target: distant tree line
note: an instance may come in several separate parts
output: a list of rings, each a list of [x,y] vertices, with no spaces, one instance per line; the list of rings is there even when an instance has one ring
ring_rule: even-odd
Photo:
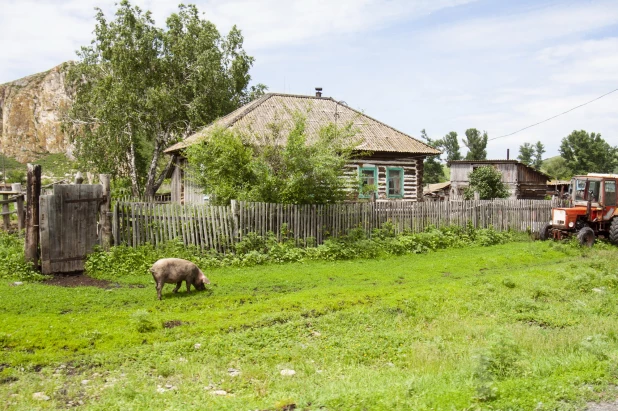
[[[584,130],[576,130],[562,139],[559,151],[560,155],[544,160],[543,156],[546,152],[546,146],[540,141],[533,144],[527,142],[520,145],[517,159],[521,162],[545,173],[554,179],[568,179],[573,175],[593,172],[600,173],[610,173],[618,171],[618,147],[612,146],[603,139],[600,133],[589,133]],[[448,167],[452,161],[461,160],[486,160],[488,136],[486,131],[482,132],[475,128],[466,129],[462,142],[468,150],[465,156],[461,155],[457,132],[451,131],[441,138],[435,139],[429,137],[424,128],[421,132],[421,138],[429,145],[442,151],[446,157],[443,161],[440,155],[427,157],[424,164],[424,184],[433,184],[447,180],[444,171],[444,163]]]

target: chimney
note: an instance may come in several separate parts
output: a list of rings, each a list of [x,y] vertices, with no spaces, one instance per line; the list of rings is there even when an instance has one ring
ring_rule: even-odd
[[[321,97],[322,95],[322,87],[315,87],[316,93],[316,97]]]
[[[510,158],[510,149],[507,148],[507,155],[506,159],[509,160]]]

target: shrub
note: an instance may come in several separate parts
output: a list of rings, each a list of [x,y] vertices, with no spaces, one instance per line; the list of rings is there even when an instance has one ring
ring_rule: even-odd
[[[0,279],[5,279],[25,281],[40,281],[44,277],[36,271],[31,263],[27,263],[24,259],[24,243],[22,239],[15,235],[0,231]]]
[[[501,244],[515,239],[512,232],[499,232],[493,229],[476,230],[470,226],[466,227],[448,227],[436,228],[431,226],[421,233],[404,233],[396,236],[393,224],[385,223],[379,230],[374,230],[369,239],[363,229],[354,229],[346,236],[326,239],[322,245],[315,246],[315,239],[309,239],[304,243],[291,238],[288,231],[283,230],[280,239],[271,232],[264,237],[251,232],[234,246],[234,254],[217,252],[213,250],[203,251],[194,246],[186,246],[179,240],[169,242],[157,248],[149,244],[134,248],[122,245],[114,247],[108,252],[97,250],[88,257],[85,268],[89,275],[96,278],[111,280],[122,278],[130,282],[132,277],[138,282],[140,277],[149,274],[148,269],[157,259],[174,256],[192,261],[202,268],[211,268],[227,266],[252,266],[271,263],[299,262],[309,260],[323,260],[330,261],[363,258],[372,258],[391,255],[419,254],[442,249]]]

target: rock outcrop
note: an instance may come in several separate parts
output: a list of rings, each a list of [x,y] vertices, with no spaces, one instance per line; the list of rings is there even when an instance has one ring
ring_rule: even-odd
[[[65,83],[65,78],[67,63],[64,63],[45,72],[36,74],[11,82],[0,85],[0,152],[21,162],[33,161],[45,154],[52,153],[64,153],[71,157],[71,145],[67,136],[61,130],[61,115],[69,106],[71,102]]]

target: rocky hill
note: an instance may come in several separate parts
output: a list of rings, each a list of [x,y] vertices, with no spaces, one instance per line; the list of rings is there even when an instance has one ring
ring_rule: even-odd
[[[23,163],[35,160],[48,153],[63,153],[71,157],[71,145],[67,137],[61,130],[61,121],[62,112],[69,106],[71,101],[65,84],[66,62],[45,72],[36,74],[11,82],[0,85],[0,152]]]

